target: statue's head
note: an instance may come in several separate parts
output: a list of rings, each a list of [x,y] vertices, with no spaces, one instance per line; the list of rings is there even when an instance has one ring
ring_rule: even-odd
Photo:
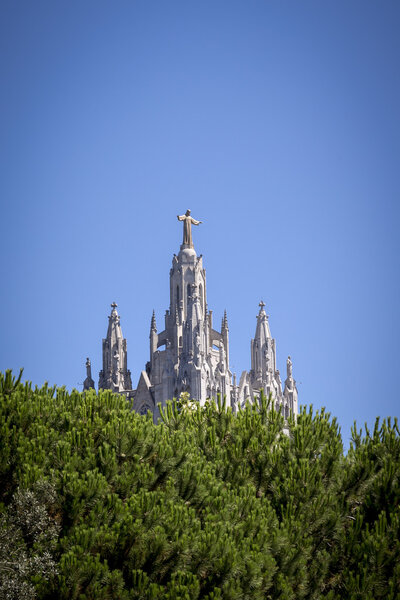
[[[187,215],[185,216],[190,216],[191,212],[190,208],[189,210],[188,208],[185,214]]]

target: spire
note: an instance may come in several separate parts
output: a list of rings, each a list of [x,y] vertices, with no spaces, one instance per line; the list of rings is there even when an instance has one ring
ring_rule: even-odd
[[[269,338],[270,340],[271,336],[268,320],[268,316],[265,311],[265,303],[261,300],[259,304],[260,309],[257,318],[257,323],[255,336],[255,340],[258,340],[260,344],[260,348]]]
[[[111,312],[108,325],[107,335],[103,342],[103,367],[99,377],[99,389],[110,389],[115,392],[119,392],[132,389],[130,372],[127,368],[127,348],[126,341],[123,337],[120,322],[120,317],[117,311],[117,302],[111,304]]]
[[[224,346],[226,361],[229,368],[229,332],[227,316],[226,310],[224,310],[224,315],[222,319],[221,328],[221,333]]]
[[[259,304],[260,309],[257,318],[257,322],[255,336],[251,343],[251,370],[252,380],[255,385],[260,388],[262,387],[266,388],[270,377],[270,373],[274,371],[276,362],[275,357],[275,347],[271,335],[268,321],[268,317],[265,311],[265,303],[261,300]]]
[[[150,332],[150,362],[151,368],[153,365],[153,356],[157,349],[158,339],[156,320],[155,315],[155,311],[153,310],[151,321]]]
[[[92,378],[91,369],[91,362],[89,358],[87,358],[86,361],[86,373],[87,375],[83,385],[83,389],[86,390],[90,389],[94,389],[94,382]]]
[[[117,302],[113,302],[111,305],[112,310],[109,317],[109,322],[107,335],[107,339],[112,340],[115,338],[122,338],[122,333],[120,325],[120,318],[117,311]]]
[[[153,311],[151,321],[151,331],[153,331],[157,332],[157,328],[155,314],[154,308]]]

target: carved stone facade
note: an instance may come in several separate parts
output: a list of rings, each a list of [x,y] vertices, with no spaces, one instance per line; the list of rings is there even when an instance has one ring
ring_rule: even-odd
[[[149,361],[140,375],[136,389],[132,389],[130,372],[127,368],[127,346],[122,334],[119,315],[113,302],[107,335],[103,342],[103,367],[99,379],[99,388],[108,389],[124,394],[133,401],[133,408],[144,415],[149,409],[157,419],[158,415],[158,404],[165,405],[167,400],[186,392],[194,399],[203,404],[210,398],[216,398],[218,393],[225,397],[235,411],[247,401],[254,402],[263,388],[267,395],[271,394],[277,408],[283,411],[286,417],[290,412],[297,413],[298,409],[296,385],[292,375],[292,364],[290,356],[287,361],[287,376],[283,391],[279,371],[276,367],[276,344],[271,335],[264,303],[260,302],[255,335],[251,343],[251,369],[242,373],[238,384],[229,367],[229,331],[226,311],[223,318],[220,331],[213,328],[212,311],[208,309],[206,290],[206,275],[201,255],[197,256],[192,241],[191,226],[202,223],[193,219],[188,210],[179,220],[184,221],[184,235],[179,254],[173,256],[170,274],[170,304],[164,319],[164,328],[158,333],[154,310],[150,326],[150,352]],[[91,374],[89,370],[83,389],[90,388]]]

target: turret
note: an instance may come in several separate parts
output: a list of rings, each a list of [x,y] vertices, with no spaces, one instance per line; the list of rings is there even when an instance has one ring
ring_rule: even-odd
[[[109,321],[107,335],[103,342],[103,368],[99,375],[99,389],[110,389],[116,392],[123,392],[132,389],[131,378],[130,372],[127,368],[127,348],[126,341],[123,337],[120,322],[120,318],[116,309],[117,305],[114,301],[111,305],[112,310],[110,316],[108,317]]]
[[[87,375],[85,380],[84,381],[83,386],[83,390],[85,391],[90,389],[94,389],[94,382],[92,378],[91,369],[91,362],[89,358],[87,358],[86,361],[86,373]]]

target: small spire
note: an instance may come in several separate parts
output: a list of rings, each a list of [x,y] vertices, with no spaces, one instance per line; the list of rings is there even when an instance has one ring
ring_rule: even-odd
[[[228,323],[226,309],[224,311],[224,316],[222,320],[221,330],[224,329],[228,330]]]
[[[157,331],[156,320],[155,315],[155,311],[153,310],[151,321],[151,330],[153,331]]]

